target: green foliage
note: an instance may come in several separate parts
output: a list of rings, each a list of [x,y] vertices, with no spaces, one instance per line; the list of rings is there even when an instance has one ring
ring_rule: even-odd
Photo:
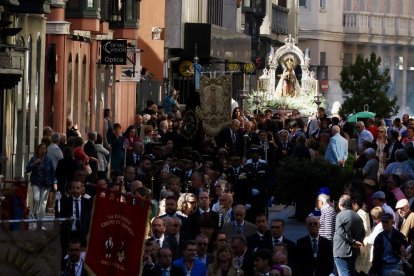
[[[331,199],[337,199],[342,194],[344,185],[350,181],[353,177],[352,166],[343,168],[332,165],[322,158],[319,158],[312,161],[305,160],[305,161],[294,158],[288,158],[278,169],[276,175],[276,192],[275,196],[284,204],[288,204],[292,202],[300,203],[301,206],[299,211],[304,211],[298,213],[298,205],[297,208],[297,215],[299,219],[303,219],[315,206],[315,202],[318,191],[320,187],[329,187],[331,191]]]
[[[368,104],[369,108],[369,111],[382,115],[384,117],[390,117],[398,113],[397,97],[395,96],[391,99],[388,98],[386,94],[388,90],[389,83],[391,79],[389,73],[389,69],[385,69],[381,74],[380,70],[381,58],[377,57],[375,53],[371,53],[370,59],[358,56],[354,64],[348,67],[344,67],[340,74],[341,76],[340,86],[346,95],[346,98],[339,112],[342,115],[348,116],[349,114],[365,110],[363,105]]]

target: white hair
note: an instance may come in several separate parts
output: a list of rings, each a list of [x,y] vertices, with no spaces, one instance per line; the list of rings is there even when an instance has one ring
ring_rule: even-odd
[[[285,265],[280,265],[280,268],[281,266],[284,270],[284,275],[287,276],[292,276],[292,270],[289,266]]]
[[[317,199],[319,200],[324,204],[330,201],[330,197],[328,195],[321,193],[323,194],[319,194]]]
[[[143,117],[143,122],[145,123],[149,121],[151,117],[149,114],[145,114],[141,117]]]

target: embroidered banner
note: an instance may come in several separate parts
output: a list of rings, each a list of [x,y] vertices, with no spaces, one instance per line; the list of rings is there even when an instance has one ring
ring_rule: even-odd
[[[203,76],[201,77],[200,98],[200,107],[195,108],[197,115],[202,121],[204,130],[207,135],[213,136],[219,133],[222,127],[228,125],[231,119],[231,101],[232,97],[231,84],[231,75],[223,75],[216,78],[210,78]]]
[[[147,223],[150,204],[148,201],[138,198],[127,197],[126,203],[118,200],[104,197],[96,197],[95,202],[85,263],[95,274],[100,276],[111,275],[121,275],[125,276],[130,275],[138,276],[141,270],[140,266],[145,234],[145,230]],[[131,203],[134,199],[134,205]]]

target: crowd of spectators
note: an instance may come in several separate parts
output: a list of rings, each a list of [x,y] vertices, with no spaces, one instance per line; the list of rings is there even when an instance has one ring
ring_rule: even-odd
[[[414,120],[405,115],[402,120],[397,117],[389,127],[380,116],[352,124],[335,117],[329,118],[321,107],[313,118],[305,122],[297,109],[290,113],[285,111],[243,112],[239,107],[234,110],[231,122],[214,137],[205,136],[200,129],[191,139],[181,134],[187,126],[185,110],[181,115],[175,91],[171,91],[164,107],[149,101],[142,113],[136,114],[132,126],[123,126],[113,121],[110,110],[104,110],[104,133],[89,131],[84,140],[69,118],[67,134],[59,134],[47,129],[41,143],[26,169],[31,175],[34,196],[33,215],[40,218],[48,211],[53,211],[57,217],[75,217],[74,221],[62,225],[62,251],[68,254],[62,267],[64,271],[83,271],[83,259],[80,252],[85,249],[94,197],[105,195],[109,190],[145,198],[151,201],[151,212],[144,242],[145,246],[142,263],[143,275],[328,275],[332,273],[342,275],[386,275],[387,271],[400,270],[413,276],[414,255],[412,254],[414,218]],[[333,166],[353,168],[355,179],[343,188],[343,195],[339,198],[332,198],[324,183],[320,183],[320,192],[315,195],[315,210],[310,210],[304,225],[309,233],[295,242],[285,238],[285,220],[277,218],[268,221],[267,208],[278,203],[276,170],[289,158],[311,162],[316,159],[324,159]]]

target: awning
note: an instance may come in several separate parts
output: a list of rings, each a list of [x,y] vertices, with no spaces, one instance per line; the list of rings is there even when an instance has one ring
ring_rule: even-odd
[[[197,46],[197,56],[201,58],[214,58],[225,61],[251,63],[251,37],[242,33],[235,32],[212,24],[200,23],[185,23],[185,32],[184,49],[187,56],[194,56],[195,43]]]

